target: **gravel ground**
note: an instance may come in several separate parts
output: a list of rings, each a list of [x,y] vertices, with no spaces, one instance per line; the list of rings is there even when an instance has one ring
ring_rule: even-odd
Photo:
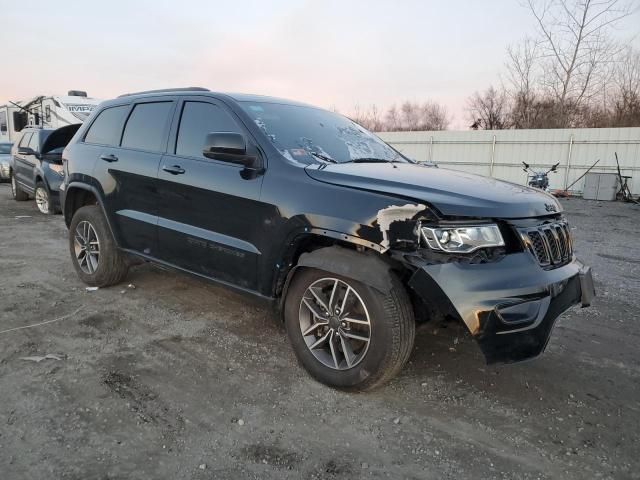
[[[69,257],[63,218],[40,216],[33,203],[10,201],[8,185],[0,185],[0,331],[67,316],[59,322],[0,334],[0,478],[5,479],[101,479],[308,478],[545,479],[640,478],[640,369],[638,324],[640,313],[640,206],[570,199],[563,202],[574,230],[577,254],[594,268],[598,296],[594,308],[569,310],[558,322],[546,353],[537,360],[516,365],[487,367],[473,340],[457,325],[429,325],[419,330],[410,362],[398,378],[381,389],[365,394],[344,394],[317,384],[298,366],[283,329],[267,313],[235,294],[181,274],[164,271],[146,264],[133,268],[125,285],[88,292],[75,275]],[[39,362],[24,360],[24,356],[57,355]]]

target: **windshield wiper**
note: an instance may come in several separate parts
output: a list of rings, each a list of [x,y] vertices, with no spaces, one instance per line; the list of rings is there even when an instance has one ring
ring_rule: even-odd
[[[333,163],[339,163],[339,162],[332,158],[322,154],[320,154],[316,152],[308,152],[312,155],[317,158],[326,162]]]
[[[372,157],[363,157],[361,158],[357,158],[346,161],[340,163],[395,163],[398,161],[396,160],[391,160]]]

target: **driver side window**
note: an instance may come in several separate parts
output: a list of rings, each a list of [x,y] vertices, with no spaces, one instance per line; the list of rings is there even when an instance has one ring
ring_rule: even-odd
[[[221,108],[216,105],[210,103],[193,101],[186,101],[183,106],[176,144],[175,155],[206,159],[202,153],[205,141],[206,135],[213,132],[225,132],[242,133],[241,129],[230,115]]]

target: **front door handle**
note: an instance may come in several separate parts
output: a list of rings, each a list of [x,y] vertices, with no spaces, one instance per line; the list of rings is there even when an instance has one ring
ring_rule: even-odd
[[[101,156],[100,154],[100,159],[110,163],[116,162],[118,161],[118,157],[112,154],[102,154]]]
[[[174,165],[172,166],[164,166],[163,165],[162,170],[168,173],[175,175],[184,174],[186,170],[182,168],[178,165]]]

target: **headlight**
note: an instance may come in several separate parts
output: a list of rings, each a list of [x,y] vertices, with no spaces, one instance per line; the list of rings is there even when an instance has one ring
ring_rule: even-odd
[[[446,252],[455,253],[470,253],[481,248],[505,246],[504,241],[497,225],[484,225],[478,226],[440,227],[437,228],[427,227],[421,227],[422,235],[430,248]]]
[[[64,168],[62,164],[58,164],[50,163],[49,166],[49,168],[53,171],[57,173],[61,176],[64,176]]]

